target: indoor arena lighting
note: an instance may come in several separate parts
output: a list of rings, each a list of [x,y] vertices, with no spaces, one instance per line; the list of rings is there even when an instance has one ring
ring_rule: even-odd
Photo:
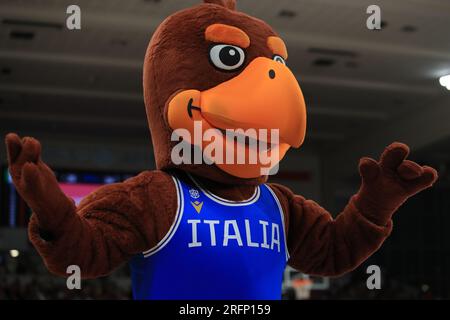
[[[14,249],[12,249],[11,251],[10,249],[10,253],[9,251],[11,257],[16,258],[19,256],[20,252],[18,250]]]
[[[447,88],[447,90],[450,90],[450,74],[448,75],[447,75],[440,77],[439,81],[442,86]]]

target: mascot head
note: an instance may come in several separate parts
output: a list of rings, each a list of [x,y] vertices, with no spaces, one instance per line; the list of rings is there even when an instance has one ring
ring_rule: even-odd
[[[143,79],[145,104],[153,143],[157,169],[179,169],[223,183],[257,184],[266,180],[267,176],[262,169],[276,165],[284,156],[290,147],[298,147],[303,143],[306,129],[306,111],[303,96],[297,80],[287,65],[288,53],[284,42],[265,22],[237,11],[235,0],[205,0],[203,4],[176,13],[166,19],[158,28],[151,39],[145,58]],[[213,143],[217,146],[223,146],[224,153],[235,151],[229,160],[197,163],[193,158],[196,150],[206,151]],[[173,161],[173,151],[180,142],[173,136],[183,136],[190,133],[192,140],[186,140],[192,150],[191,161],[180,163]],[[267,147],[256,149],[256,160],[250,156],[256,141]],[[261,160],[264,156],[276,157],[269,165]],[[237,155],[241,151],[246,155],[244,161],[237,161]],[[237,133],[232,139],[227,133],[232,130]]]

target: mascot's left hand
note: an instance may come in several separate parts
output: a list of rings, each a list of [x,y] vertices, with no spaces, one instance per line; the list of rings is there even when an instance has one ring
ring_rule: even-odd
[[[396,142],[386,148],[378,162],[373,159],[365,157],[360,160],[359,169],[362,180],[362,185],[356,197],[356,206],[360,208],[364,208],[363,212],[366,217],[373,222],[381,226],[386,225],[390,219],[393,212],[410,197],[423,190],[431,187],[438,177],[436,170],[427,166],[421,166],[416,163],[406,159],[409,153],[409,146]]]

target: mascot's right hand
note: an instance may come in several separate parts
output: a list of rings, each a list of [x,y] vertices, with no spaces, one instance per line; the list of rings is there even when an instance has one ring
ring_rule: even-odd
[[[37,217],[41,230],[51,232],[56,235],[59,226],[65,219],[69,215],[75,214],[75,203],[63,193],[53,172],[41,159],[41,145],[35,138],[27,137],[21,139],[17,134],[11,133],[6,136],[6,144],[9,168],[10,173],[14,184],[18,192],[30,207]]]

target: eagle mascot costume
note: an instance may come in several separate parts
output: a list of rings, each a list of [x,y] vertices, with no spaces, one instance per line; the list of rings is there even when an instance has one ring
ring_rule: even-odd
[[[410,150],[403,143],[394,143],[387,147],[378,161],[363,157],[359,164],[361,187],[335,219],[317,203],[294,193],[283,185],[267,183],[267,164],[260,162],[204,162],[174,161],[173,153],[179,142],[173,138],[175,132],[204,133],[213,128],[216,140],[228,141],[227,129],[276,129],[279,134],[279,142],[259,151],[278,155],[269,170],[278,164],[290,147],[298,147],[303,143],[306,129],[306,108],[300,87],[287,65],[288,53],[284,42],[266,22],[237,11],[235,0],[205,0],[202,4],[173,14],[160,25],[152,37],[145,56],[143,75],[144,96],[157,170],[147,171],[123,182],[102,187],[85,198],[78,206],[62,192],[52,171],[42,160],[40,143],[34,138],[9,134],[6,138],[10,174],[18,191],[33,211],[29,225],[29,237],[50,271],[57,275],[65,276],[69,265],[78,265],[84,279],[106,276],[125,262],[130,262],[134,299],[280,299],[283,271],[287,264],[303,273],[324,276],[337,276],[353,270],[378,249],[392,231],[392,214],[410,197],[433,184],[438,177],[434,168],[419,165],[406,159]],[[185,139],[193,151],[206,149],[211,141],[196,142]],[[245,136],[244,143],[235,143],[234,149],[249,153],[251,137]],[[185,147],[183,156],[192,157]]]

